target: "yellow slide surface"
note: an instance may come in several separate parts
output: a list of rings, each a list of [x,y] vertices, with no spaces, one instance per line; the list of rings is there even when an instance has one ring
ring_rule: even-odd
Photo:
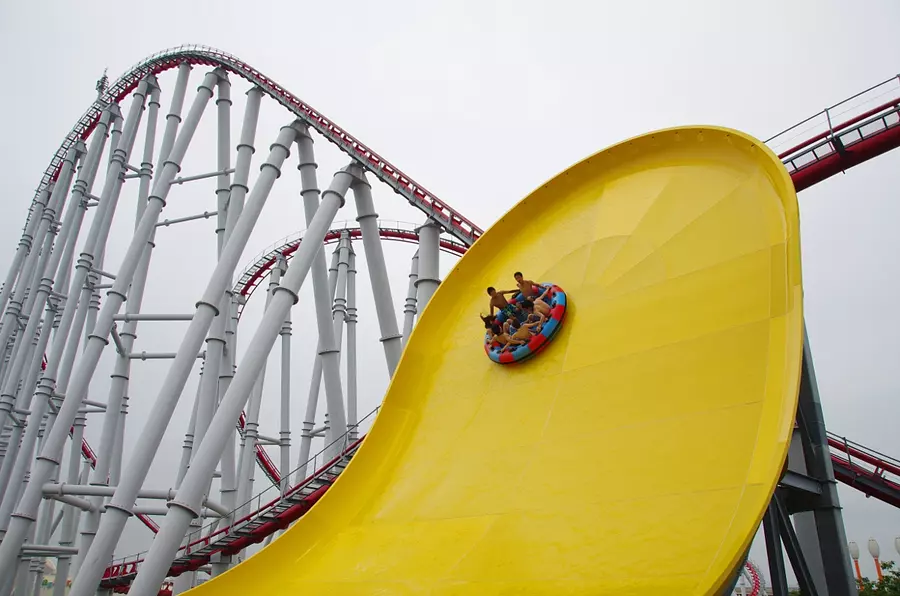
[[[782,470],[796,407],[802,346],[802,302],[797,201],[791,180],[780,162],[762,143],[734,130],[696,127],[664,130],[626,141],[584,160],[537,189],[497,222],[466,254],[436,292],[413,333],[369,436],[342,476],[306,516],[260,553],[193,591],[193,595],[406,594],[714,594],[723,590],[747,550]],[[521,365],[498,365],[485,356],[480,312],[487,311],[486,286],[509,289],[518,270],[534,281],[558,283],[568,294],[568,312],[563,327],[546,350]]]

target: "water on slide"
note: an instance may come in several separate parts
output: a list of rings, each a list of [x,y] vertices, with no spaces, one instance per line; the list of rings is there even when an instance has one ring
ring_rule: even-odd
[[[690,127],[660,131],[623,142],[582,161],[535,190],[488,230],[444,280],[413,332],[378,417],[358,454],[327,494],[280,538],[251,558],[193,591],[191,595],[400,594],[716,594],[723,590],[749,546],[783,466],[796,407],[802,342],[802,301],[797,200],[791,180],[779,160],[760,142],[732,129]],[[569,309],[563,328],[546,350],[523,364],[501,366],[489,360],[482,347],[486,286],[511,287],[517,269],[533,280],[557,283],[568,293]]]

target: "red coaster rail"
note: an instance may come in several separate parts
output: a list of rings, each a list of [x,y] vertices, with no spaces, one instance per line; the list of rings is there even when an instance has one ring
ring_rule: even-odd
[[[828,439],[836,479],[849,486],[890,505],[900,508],[900,461],[894,458],[829,432]]]

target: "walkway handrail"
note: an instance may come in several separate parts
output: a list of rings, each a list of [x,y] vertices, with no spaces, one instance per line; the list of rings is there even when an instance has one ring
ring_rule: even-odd
[[[221,538],[228,535],[249,521],[258,517],[276,505],[324,475],[339,462],[357,449],[365,437],[353,438],[363,424],[372,421],[379,410],[379,405],[341,435],[325,446],[307,461],[290,472],[288,478],[301,469],[307,469],[333,450],[336,445],[341,445],[340,453],[319,465],[314,472],[295,485],[285,490],[283,495],[279,486],[270,486],[234,509],[227,515],[188,534],[179,550],[179,556],[189,555],[192,547],[200,546],[206,547],[216,543]],[[138,553],[113,560],[108,566],[103,578],[108,579],[136,572],[136,565],[140,564],[148,551]],[[251,512],[238,517],[241,511],[256,501],[257,507]],[[263,503],[264,494],[278,490],[278,496]],[[223,519],[232,520],[225,527],[217,528]]]

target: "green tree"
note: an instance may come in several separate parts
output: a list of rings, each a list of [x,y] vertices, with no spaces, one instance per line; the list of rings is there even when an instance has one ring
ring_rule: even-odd
[[[900,596],[900,571],[893,561],[880,562],[883,573],[883,579],[879,581],[874,581],[868,578],[864,578],[858,582],[860,596]]]

